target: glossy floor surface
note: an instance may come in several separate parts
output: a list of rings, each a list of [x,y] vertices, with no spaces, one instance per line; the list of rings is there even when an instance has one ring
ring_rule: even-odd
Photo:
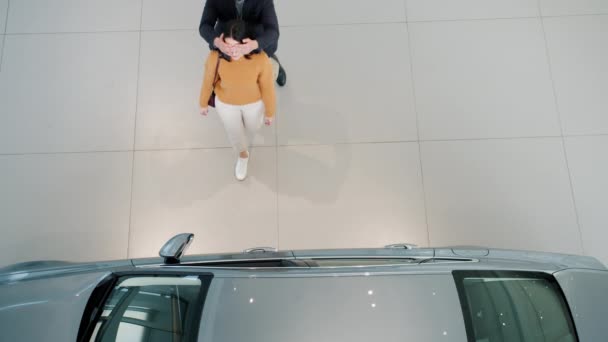
[[[199,116],[197,100],[207,49],[197,31],[204,0],[0,0],[0,264],[40,259],[94,260],[154,256],[163,242],[179,231],[196,233],[191,253],[235,251],[254,246],[272,246],[282,248],[373,247],[403,241],[423,246],[456,244],[540,250],[593,255],[608,263],[608,66],[608,0],[378,0],[354,3],[349,0],[275,0],[281,26],[279,55],[288,73],[288,86],[278,89],[279,111],[276,125],[262,130],[255,141],[248,180],[239,184],[233,177],[234,157],[215,111],[207,119]]]

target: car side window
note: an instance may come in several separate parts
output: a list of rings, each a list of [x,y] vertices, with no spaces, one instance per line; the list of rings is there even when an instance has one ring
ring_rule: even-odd
[[[551,275],[533,272],[473,271],[453,271],[463,312],[469,342],[531,342],[535,341],[574,342],[578,340],[569,309],[565,301],[563,293],[557,282]]]
[[[164,341],[181,342],[196,341],[203,301],[207,291],[209,279],[205,277],[193,276],[130,276],[119,278],[108,297],[95,324],[89,342],[113,342],[118,341],[141,342],[149,342]]]

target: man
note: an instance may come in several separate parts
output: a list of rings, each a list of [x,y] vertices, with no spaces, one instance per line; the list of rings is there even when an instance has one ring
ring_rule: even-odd
[[[270,57],[273,64],[273,69],[277,84],[283,87],[286,83],[286,73],[275,54],[278,47],[279,31],[279,27],[278,20],[274,6],[273,0],[207,0],[205,4],[201,21],[199,28],[200,35],[206,40],[212,50],[218,49],[227,55],[231,55],[236,52],[246,55],[256,50],[263,50]],[[224,41],[220,33],[227,22],[237,18],[246,21],[252,28],[255,33],[256,40],[247,40],[242,44],[234,48],[229,47]]]

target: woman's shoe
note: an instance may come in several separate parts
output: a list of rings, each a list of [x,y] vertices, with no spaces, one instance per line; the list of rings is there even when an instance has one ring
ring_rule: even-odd
[[[285,86],[285,85],[287,81],[287,76],[285,71],[283,67],[280,65],[279,73],[278,76],[277,81],[276,81],[278,85],[282,87]]]
[[[248,166],[249,157],[245,158],[238,157],[235,168],[235,176],[237,180],[242,181],[246,179]]]

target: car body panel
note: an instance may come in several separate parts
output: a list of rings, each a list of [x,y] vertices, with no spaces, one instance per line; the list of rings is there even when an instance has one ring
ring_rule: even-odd
[[[111,273],[106,271],[40,278],[27,281],[19,281],[0,285],[0,341],[75,341],[85,307],[92,292],[98,283]]]
[[[606,341],[606,326],[608,323],[608,272],[604,271],[596,271],[576,269],[571,269],[559,272],[554,275],[561,287],[566,297],[581,341]]]
[[[23,263],[0,269],[0,340],[21,341],[72,341],[76,339],[85,306],[95,286],[108,274],[158,274],[162,273],[195,274],[206,272],[214,275],[208,298],[209,304],[225,295],[221,290],[226,283],[235,282],[241,287],[269,299],[275,282],[283,297],[267,300],[258,317],[267,325],[276,317],[285,325],[296,316],[313,327],[322,323],[319,317],[356,320],[355,308],[334,312],[342,317],[330,316],[308,317],[315,306],[331,313],[331,308],[355,303],[361,294],[363,283],[383,290],[377,296],[391,293],[408,306],[391,308],[404,319],[417,310],[419,315],[412,319],[419,324],[416,317],[426,317],[423,308],[429,312],[454,315],[451,323],[442,318],[439,325],[422,329],[416,340],[435,341],[441,340],[459,341],[462,337],[462,313],[457,310],[458,298],[452,277],[453,270],[498,270],[540,272],[557,275],[572,309],[577,326],[583,336],[591,338],[580,341],[597,341],[604,323],[594,311],[594,302],[587,294],[606,295],[608,278],[606,267],[593,258],[561,254],[466,247],[435,248],[397,248],[263,252],[187,256],[181,259],[181,264],[165,265],[162,258],[154,258],[79,264],[53,261]],[[393,265],[372,265],[345,267],[312,267],[306,260],[329,259],[405,259],[409,262]],[[299,261],[298,267],[265,268],[261,267],[223,267],[222,262],[273,260]],[[407,296],[413,292],[426,299],[430,288],[439,288],[442,294],[451,294],[436,305],[427,305],[425,301]],[[227,332],[227,311],[216,315],[217,337],[237,332]],[[398,328],[378,322],[372,329],[395,329],[394,333],[401,333]],[[393,322],[386,311],[374,310],[383,318],[379,322]],[[315,291],[323,288],[339,296],[315,295]],[[201,336],[202,341],[211,341],[210,337]],[[397,288],[407,288],[404,293],[397,292]],[[276,315],[277,310],[290,314]],[[352,288],[347,288],[346,282],[353,283]],[[282,289],[277,284],[290,284]],[[311,300],[310,304],[303,299],[308,296]],[[383,297],[382,301],[388,304],[388,297]],[[589,315],[596,315],[594,319],[588,319]],[[278,336],[267,336],[271,340]],[[359,338],[353,335],[351,341]]]
[[[58,277],[69,275],[108,271],[116,272],[125,269],[130,269],[134,266],[130,260],[123,260],[121,261],[110,261],[91,263],[73,263],[57,261],[39,261],[23,263],[0,268],[0,285],[34,280],[39,279]]]

